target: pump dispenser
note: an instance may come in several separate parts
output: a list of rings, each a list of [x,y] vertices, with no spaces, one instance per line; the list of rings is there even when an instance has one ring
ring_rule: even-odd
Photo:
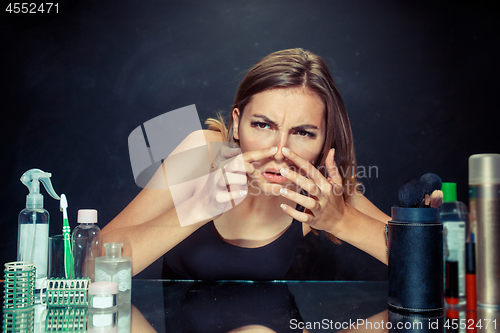
[[[110,281],[118,283],[119,289],[118,304],[131,303],[131,258],[121,255],[123,243],[106,243],[105,246],[106,255],[95,259],[95,281]]]
[[[51,174],[38,169],[31,169],[24,173],[20,179],[23,184],[29,189],[29,193],[26,198],[26,208],[20,212],[18,222],[18,247],[17,260],[20,261],[34,262],[36,269],[36,280],[35,287],[37,300],[39,300],[39,293],[44,279],[47,275],[48,249],[49,221],[50,217],[48,211],[43,208],[43,197],[40,193],[40,181],[49,194],[56,200],[61,200],[53,188],[50,180]]]

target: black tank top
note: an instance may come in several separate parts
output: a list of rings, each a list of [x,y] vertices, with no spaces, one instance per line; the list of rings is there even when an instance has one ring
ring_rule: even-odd
[[[168,265],[170,269],[183,278],[199,280],[248,280],[261,281],[282,279],[287,272],[294,258],[296,250],[303,237],[303,230],[302,223],[294,219],[288,229],[278,238],[265,246],[254,248],[239,247],[225,242],[218,233],[212,220],[205,224],[164,255],[164,266]]]

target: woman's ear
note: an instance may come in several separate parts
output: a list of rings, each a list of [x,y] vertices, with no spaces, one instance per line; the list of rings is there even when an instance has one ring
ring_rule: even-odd
[[[233,136],[234,140],[239,140],[239,128],[240,116],[240,112],[238,108],[234,108],[231,115],[233,118]]]

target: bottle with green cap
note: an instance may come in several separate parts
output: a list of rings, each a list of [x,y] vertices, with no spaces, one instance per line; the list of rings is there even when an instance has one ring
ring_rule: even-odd
[[[443,262],[446,267],[447,262],[449,266],[453,264],[458,265],[458,283],[452,279],[457,279],[455,276],[446,276],[446,269],[444,270],[445,294],[447,300],[456,299],[465,299],[465,254],[466,228],[468,225],[468,212],[467,207],[463,202],[457,201],[457,183],[442,182],[443,202],[440,207],[440,219],[443,224]]]

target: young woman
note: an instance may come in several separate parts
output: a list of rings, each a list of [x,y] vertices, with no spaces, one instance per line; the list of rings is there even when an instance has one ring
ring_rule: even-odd
[[[303,237],[313,229],[323,230],[331,235],[332,240],[344,240],[387,264],[386,243],[384,225],[390,218],[379,210],[357,190],[355,157],[350,123],[341,97],[324,60],[312,53],[298,48],[273,53],[258,62],[247,74],[238,88],[227,130],[222,120],[209,119],[209,130],[190,135],[181,146],[202,135],[208,144],[222,142],[234,143],[239,149],[222,148],[218,151],[211,151],[213,171],[238,154],[240,169],[226,169],[226,174],[212,172],[205,183],[186,190],[182,202],[175,202],[170,189],[159,190],[145,189],[113,220],[102,231],[103,243],[118,241],[124,243],[124,255],[132,256],[132,267],[134,275],[165,254],[165,260],[172,269],[186,278],[214,280],[222,279],[270,280],[282,278],[291,264],[297,247]]]

